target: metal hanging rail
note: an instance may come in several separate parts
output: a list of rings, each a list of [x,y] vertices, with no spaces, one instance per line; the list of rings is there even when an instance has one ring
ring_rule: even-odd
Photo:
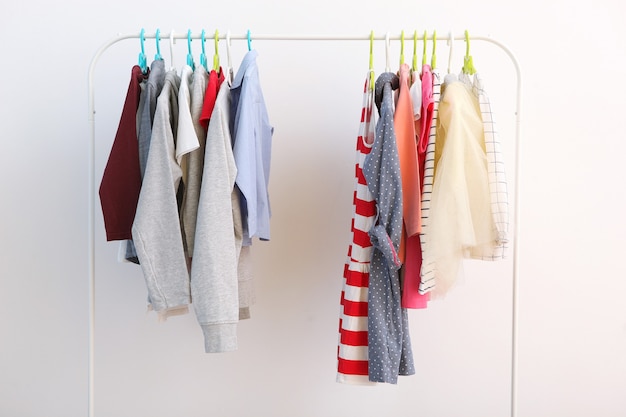
[[[102,45],[96,52],[91,61],[88,72],[88,79],[90,139],[88,150],[89,155],[88,192],[88,236],[89,324],[88,405],[88,417],[95,417],[94,401],[95,397],[94,380],[95,359],[94,355],[95,339],[95,191],[95,109],[94,76],[97,63],[101,55],[113,45],[126,39],[157,39],[157,33],[139,33],[121,34]],[[521,68],[513,52],[501,42],[485,36],[470,36],[469,41],[483,41],[497,46],[509,57],[515,69],[517,78],[516,87],[515,130],[515,163],[513,240],[512,302],[511,363],[510,416],[517,417],[518,332],[519,294],[519,232],[520,228],[519,203],[521,168],[520,160],[521,140],[521,95],[522,85]],[[246,34],[231,35],[230,33],[219,35],[219,40],[310,41],[368,41],[372,39],[378,41],[401,40],[403,36],[387,34],[383,36],[357,35],[291,34],[257,34],[251,35],[249,30]],[[161,40],[169,39],[172,43],[177,39],[188,39],[187,32],[172,32],[159,34]],[[442,34],[435,37],[428,35],[425,40],[447,41],[452,40],[466,41],[465,36],[456,36]],[[190,35],[190,39],[201,39],[201,35]]]

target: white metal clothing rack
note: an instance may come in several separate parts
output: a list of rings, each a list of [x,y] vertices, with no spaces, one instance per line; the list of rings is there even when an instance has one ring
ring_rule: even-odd
[[[141,39],[140,33],[121,34],[102,45],[97,51],[91,61],[88,72],[89,120],[91,134],[88,149],[89,154],[88,175],[88,232],[89,332],[88,397],[88,417],[95,417],[94,400],[95,396],[94,381],[95,309],[95,155],[95,109],[94,74],[98,60],[105,51],[116,43],[129,39]],[[520,65],[511,50],[499,41],[483,36],[470,36],[470,41],[482,41],[496,45],[509,57],[515,69],[517,77],[516,87],[515,128],[515,168],[513,238],[512,302],[511,363],[510,416],[517,417],[518,329],[518,319],[519,237],[520,223],[519,219],[520,195],[519,185],[521,174],[520,154],[521,142],[521,96],[522,82]],[[402,40],[402,35],[392,35],[388,33],[384,36],[356,35],[292,34],[255,34],[251,36],[250,33],[232,35],[228,32],[219,36],[219,40],[239,40],[322,41],[360,41],[383,40],[387,43],[392,40]],[[159,34],[160,39],[169,39],[171,49],[176,39],[188,39],[187,32],[172,32]],[[454,36],[450,34],[436,36],[435,41],[465,40],[465,36]],[[157,32],[143,34],[144,39],[157,39]],[[201,35],[191,35],[191,39],[201,39]],[[434,36],[430,35],[425,39],[432,41]],[[215,36],[209,36],[204,39],[212,40]]]

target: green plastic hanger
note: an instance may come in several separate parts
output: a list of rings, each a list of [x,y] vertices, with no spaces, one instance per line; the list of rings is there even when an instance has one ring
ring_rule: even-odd
[[[401,33],[401,46],[400,61],[400,65],[403,65],[405,61],[404,50],[404,30],[402,30]]]
[[[436,50],[437,34],[436,29],[433,33],[433,50],[431,60],[431,69],[435,69],[436,67]]]
[[[469,52],[470,50],[470,42],[468,30],[465,30],[466,53],[464,59],[464,64],[462,69],[463,73],[472,75],[476,73],[477,72],[474,66],[473,59]]]
[[[213,70],[218,71],[220,67],[220,61],[218,51],[219,34],[218,30],[215,31],[214,40],[214,47],[215,51],[213,59]]]
[[[412,70],[413,72],[417,71],[417,57],[416,53],[417,43],[417,32],[415,29],[414,33],[413,38],[414,45],[413,43],[413,53],[412,66]]]
[[[423,51],[422,62],[422,66],[426,65],[427,59],[427,32],[425,29],[423,36]]]

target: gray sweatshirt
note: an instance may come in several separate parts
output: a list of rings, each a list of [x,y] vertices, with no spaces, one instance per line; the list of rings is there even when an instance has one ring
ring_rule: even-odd
[[[191,87],[190,106],[190,112],[195,134],[198,140],[199,148],[192,151],[184,157],[186,173],[185,193],[181,210],[181,222],[183,229],[187,253],[189,257],[193,256],[193,246],[195,235],[197,213],[199,197],[201,186],[205,148],[205,144],[207,132],[200,123],[200,117],[204,101],[204,97],[207,86],[208,78],[207,72],[202,65],[198,65],[193,74],[193,78]]]
[[[231,145],[231,138],[229,126],[231,98],[229,84],[224,82],[219,91],[208,129],[195,235],[193,258],[191,269],[191,288],[195,313],[205,336],[205,352],[220,352],[237,350],[237,325],[239,317],[238,270],[238,253],[234,230],[232,197],[237,171]]]
[[[189,276],[184,252],[178,212],[177,192],[182,176],[182,170],[176,159],[176,137],[178,114],[178,105],[177,101],[180,79],[175,70],[167,72],[162,91],[157,101],[146,168],[132,231],[133,239],[145,279],[152,308],[164,319],[171,315],[186,313],[190,302]]]

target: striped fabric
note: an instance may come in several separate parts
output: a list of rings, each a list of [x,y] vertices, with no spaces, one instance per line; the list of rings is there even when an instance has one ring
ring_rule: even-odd
[[[472,83],[469,75],[463,73],[458,77],[461,81],[470,86],[478,101],[483,122],[485,146],[486,151],[492,214],[496,230],[497,240],[493,248],[493,252],[487,255],[479,256],[472,256],[473,258],[488,261],[500,260],[505,258],[508,247],[508,195],[504,161],[501,149],[499,136],[497,132],[490,101],[485,91],[482,79],[479,74],[475,72]]]
[[[375,202],[367,186],[362,169],[366,155],[370,153],[375,134],[376,114],[373,110],[374,103],[373,90],[369,88],[369,71],[365,83],[360,125],[356,148],[355,181],[355,188],[353,201],[354,209],[351,228],[353,236],[344,268],[339,329],[337,382],[355,384],[375,384],[368,379],[368,292],[370,263],[372,252],[372,246],[368,232],[374,224],[376,213]]]
[[[434,106],[432,120],[430,126],[429,139],[426,154],[424,176],[424,180],[422,190],[421,211],[422,215],[422,231],[420,234],[420,238],[423,254],[423,258],[421,270],[421,280],[419,290],[419,294],[426,294],[435,288],[435,263],[431,256],[429,256],[428,239],[429,215],[433,186],[437,122],[440,97],[441,83],[439,71],[433,68],[432,73],[433,86],[432,86]]]

